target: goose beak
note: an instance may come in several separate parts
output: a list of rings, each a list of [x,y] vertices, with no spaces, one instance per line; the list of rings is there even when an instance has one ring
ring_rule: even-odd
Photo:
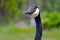
[[[28,14],[28,11],[26,11],[22,14]]]
[[[23,14],[29,17],[30,15],[28,11],[24,11],[26,12],[23,12]]]

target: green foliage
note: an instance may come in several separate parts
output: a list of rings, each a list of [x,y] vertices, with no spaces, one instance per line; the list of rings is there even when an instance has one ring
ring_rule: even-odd
[[[13,16],[13,17],[16,16],[16,17],[19,16],[20,18],[21,14],[22,14],[21,12],[22,12],[23,9],[23,5],[24,5],[24,0],[9,0],[6,2],[6,5],[5,5],[8,10],[11,16]],[[20,9],[22,9],[20,10]],[[18,12],[19,12],[19,13]],[[16,16],[17,15],[17,16]]]
[[[55,27],[57,27],[57,29],[60,25],[60,14],[58,12],[54,12],[52,13],[46,14],[45,19],[46,17],[46,21],[44,22],[43,23],[43,28],[50,28],[48,29]]]
[[[22,16],[23,18],[22,13],[24,9],[22,8],[25,8],[25,4],[24,6],[25,1],[23,0],[0,0],[0,23],[2,19],[3,21],[1,22],[5,21],[3,22],[7,22],[7,24],[11,23],[11,22],[16,20],[20,20],[20,19]],[[3,14],[4,14],[4,15],[3,16]],[[5,17],[6,17],[6,18],[5,19]]]

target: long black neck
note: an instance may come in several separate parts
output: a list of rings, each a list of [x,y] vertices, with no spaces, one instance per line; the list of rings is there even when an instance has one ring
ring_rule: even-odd
[[[40,15],[40,11],[39,14],[36,18],[35,16],[36,26],[36,35],[35,40],[41,40],[42,36],[42,25]]]

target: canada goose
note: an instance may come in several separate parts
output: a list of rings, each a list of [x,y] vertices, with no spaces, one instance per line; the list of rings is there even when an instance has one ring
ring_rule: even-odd
[[[41,40],[42,36],[42,25],[40,15],[40,11],[38,7],[36,6],[31,6],[23,13],[26,15],[30,15],[28,16],[34,17],[36,24],[36,33],[35,40]]]

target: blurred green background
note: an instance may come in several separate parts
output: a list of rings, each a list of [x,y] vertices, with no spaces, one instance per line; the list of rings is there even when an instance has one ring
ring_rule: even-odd
[[[33,28],[32,24],[31,26],[31,20],[30,22],[31,19],[23,14],[24,10],[26,10],[26,8],[32,5],[37,5],[40,9],[41,13],[41,17],[43,30],[42,40],[60,40],[60,0],[0,0],[0,40],[34,40],[35,36],[35,31],[36,33],[35,29],[36,31],[35,27],[35,23]]]

